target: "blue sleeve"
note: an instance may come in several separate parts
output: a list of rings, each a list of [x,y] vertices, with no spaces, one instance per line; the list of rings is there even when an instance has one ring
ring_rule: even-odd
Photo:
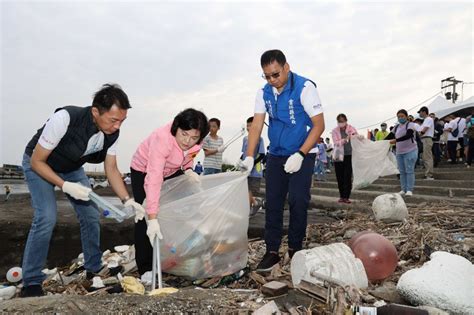
[[[258,153],[263,154],[265,154],[265,147],[263,138],[260,138],[259,145]]]

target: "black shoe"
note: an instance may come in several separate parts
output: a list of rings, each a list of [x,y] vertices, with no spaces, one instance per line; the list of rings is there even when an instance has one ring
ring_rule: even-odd
[[[289,247],[288,252],[289,258],[291,259],[298,250],[290,249]]]
[[[22,288],[19,296],[22,297],[37,297],[44,296],[45,294],[43,290],[41,285],[33,285],[25,287]]]
[[[258,265],[256,269],[257,272],[266,272],[271,270],[275,265],[279,263],[280,259],[279,255],[277,253],[271,252],[266,252],[260,263]]]

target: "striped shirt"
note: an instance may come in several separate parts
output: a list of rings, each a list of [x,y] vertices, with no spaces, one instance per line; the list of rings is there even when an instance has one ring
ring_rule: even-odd
[[[207,156],[205,156],[203,164],[204,168],[210,168],[217,169],[221,170],[222,166],[222,153],[217,152],[217,153]],[[204,139],[202,148],[205,149],[212,150],[216,150],[221,146],[222,146],[224,142],[222,137],[218,136],[218,139],[214,139],[209,135]]]

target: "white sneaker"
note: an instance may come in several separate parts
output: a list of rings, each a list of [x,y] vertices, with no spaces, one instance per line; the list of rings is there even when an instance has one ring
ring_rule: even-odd
[[[425,178],[423,179],[428,180],[434,180],[434,177],[430,176],[425,176]]]
[[[405,195],[405,193],[402,189],[399,193],[401,196]]]
[[[450,159],[448,159],[447,162],[452,162],[452,160]]]
[[[406,196],[413,196],[413,193],[411,191],[407,191],[405,195]]]

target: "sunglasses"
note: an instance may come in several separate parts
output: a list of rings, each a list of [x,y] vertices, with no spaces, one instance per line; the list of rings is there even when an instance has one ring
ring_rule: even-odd
[[[282,68],[279,72],[273,73],[269,75],[263,74],[262,73],[262,78],[268,81],[272,78],[275,79],[279,78],[281,73],[283,70]]]

